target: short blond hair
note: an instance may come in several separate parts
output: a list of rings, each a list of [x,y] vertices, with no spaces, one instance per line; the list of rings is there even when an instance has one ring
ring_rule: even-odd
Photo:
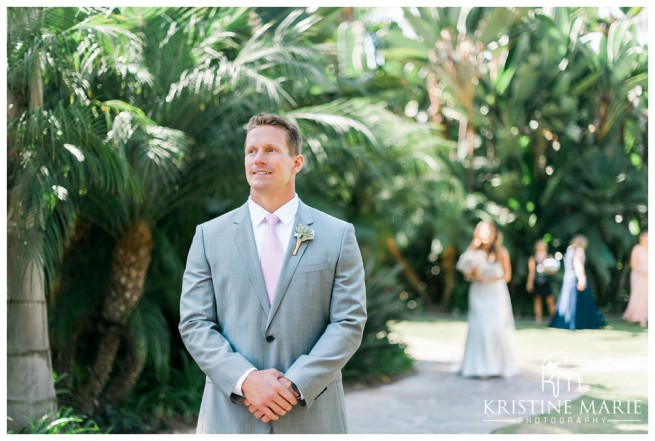
[[[246,134],[258,127],[263,126],[271,126],[281,128],[287,132],[287,145],[290,157],[296,156],[301,154],[302,144],[302,136],[298,126],[290,121],[278,115],[264,113],[260,113],[251,117],[246,128]]]

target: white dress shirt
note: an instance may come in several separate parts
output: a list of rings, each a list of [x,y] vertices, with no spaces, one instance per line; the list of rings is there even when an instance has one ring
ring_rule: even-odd
[[[296,193],[294,198],[276,210],[274,213],[280,220],[275,229],[277,235],[280,240],[285,254],[291,239],[294,223],[299,203],[299,199]],[[266,227],[265,216],[270,214],[267,210],[260,206],[249,197],[248,204],[258,256],[261,252],[261,244],[263,239],[263,235]],[[242,386],[245,379],[256,368],[251,368],[242,375],[234,387],[233,393],[243,397]]]
[[[299,203],[299,199],[296,194],[294,198],[279,208],[273,213],[281,220],[276,226],[276,233],[282,245],[282,249],[286,252],[288,246],[291,238],[295,218]],[[271,213],[249,198],[248,203],[255,241],[256,243],[258,255],[261,253],[261,245],[266,227],[265,216]]]

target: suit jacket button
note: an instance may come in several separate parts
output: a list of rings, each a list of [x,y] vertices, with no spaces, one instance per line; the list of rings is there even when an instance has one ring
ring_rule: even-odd
[[[275,337],[271,335],[270,335],[266,337],[266,341],[270,343],[274,341],[275,339]]]

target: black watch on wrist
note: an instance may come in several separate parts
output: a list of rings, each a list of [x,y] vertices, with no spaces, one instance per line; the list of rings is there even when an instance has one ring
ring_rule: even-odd
[[[306,403],[304,399],[301,398],[302,396],[299,390],[295,384],[296,383],[291,382],[292,388],[300,405],[302,406],[300,407],[305,407]]]
[[[291,382],[291,384],[293,391],[295,394],[297,399],[300,399],[301,395],[299,390],[295,384],[296,383]]]

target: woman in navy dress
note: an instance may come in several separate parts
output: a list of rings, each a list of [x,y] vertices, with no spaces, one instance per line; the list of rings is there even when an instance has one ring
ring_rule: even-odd
[[[575,235],[566,251],[564,259],[564,277],[560,296],[557,303],[556,312],[550,323],[550,327],[573,330],[580,329],[596,329],[606,325],[605,320],[596,306],[587,283],[585,268],[585,249],[588,243],[587,239],[582,235]]]

